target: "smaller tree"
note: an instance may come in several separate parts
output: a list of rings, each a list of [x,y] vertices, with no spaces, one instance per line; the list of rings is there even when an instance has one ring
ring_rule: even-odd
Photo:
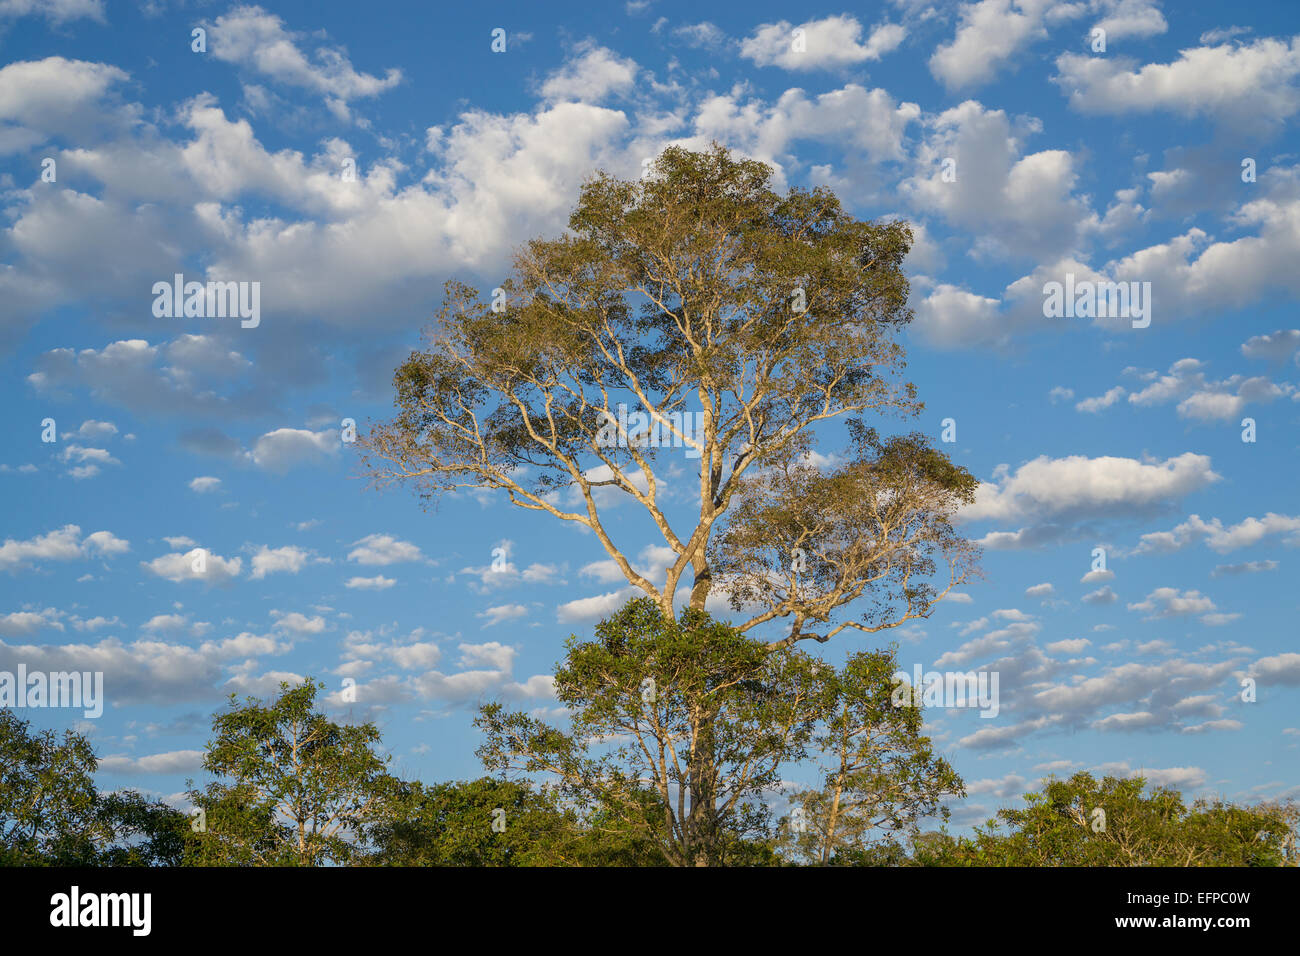
[[[146,866],[177,865],[181,862],[186,818],[181,812],[161,802],[149,800],[133,790],[101,794],[94,781],[98,760],[86,736],[66,730],[61,738],[52,730],[30,733],[28,721],[21,720],[11,710],[0,711],[0,865],[49,866]]]
[[[1098,781],[1089,773],[1079,773],[1066,780],[1051,779],[1037,792],[1025,794],[1026,807],[1003,809],[971,838],[941,837],[917,848],[913,858],[924,865],[1015,866],[1275,866],[1287,863],[1299,813],[1293,804],[1261,804],[1244,808],[1219,801],[1199,800],[1187,805],[1178,791],[1160,786],[1147,793],[1143,777],[1123,779],[1108,776]]]
[[[558,809],[551,795],[540,794],[519,783],[485,777],[474,781],[445,783],[427,786],[417,782],[402,783],[395,797],[393,813],[369,829],[368,837],[375,850],[366,863],[399,866],[539,866],[571,863],[580,837],[573,814]]]
[[[523,713],[506,713],[500,704],[484,705],[476,722],[488,738],[478,752],[489,770],[549,775],[558,792],[582,811],[616,822],[618,829],[656,842],[672,866],[723,864],[725,847],[736,838],[766,837],[768,812],[759,799],[779,782],[781,764],[801,758],[813,725],[809,699],[822,691],[811,657],[798,652],[770,653],[763,643],[748,639],[701,611],[686,609],[679,620],[664,619],[654,601],[637,599],[597,626],[595,642],[569,638],[567,661],[556,669],[556,697],[573,712],[570,732],[563,732]]]
[[[801,812],[799,827],[787,818],[784,829],[786,849],[799,857],[826,865],[846,849],[862,854],[876,844],[883,846],[920,834],[920,821],[936,815],[946,822],[949,812],[942,802],[945,797],[965,797],[964,783],[946,760],[934,754],[929,738],[922,735],[923,715],[916,702],[896,707],[892,700],[893,676],[898,670],[895,645],[886,650],[858,652],[849,657],[844,668],[828,677],[827,694],[812,742],[824,777],[823,787],[795,793],[791,798]]]
[[[314,865],[351,862],[365,849],[359,844],[366,827],[376,825],[392,812],[398,781],[386,771],[387,760],[374,752],[381,735],[371,722],[355,726],[335,724],[315,709],[315,696],[324,686],[310,679],[295,687],[282,683],[280,697],[268,705],[249,697],[242,707],[232,694],[229,711],[213,717],[214,740],[209,742],[203,767],[218,778],[201,791],[190,785],[189,798],[205,814],[204,829],[191,837],[190,861],[206,865]]]
[[[190,820],[183,812],[160,801],[151,801],[135,791],[127,790],[100,795],[98,811],[99,817],[110,834],[112,843],[100,853],[98,863],[105,866],[178,866],[183,864],[187,835],[190,831]]]
[[[98,847],[110,839],[111,831],[98,814],[98,793],[94,782],[97,760],[88,739],[70,730],[60,737],[52,729],[30,734],[30,722],[17,717],[11,710],[0,710],[0,863],[7,865],[94,865]]]
[[[596,627],[596,641],[569,640],[567,660],[556,671],[556,697],[574,713],[567,733],[522,713],[506,713],[498,703],[483,707],[477,722],[487,737],[479,753],[489,770],[540,775],[583,812],[587,827],[656,844],[670,866],[776,863],[768,798],[781,784],[785,770],[808,757],[810,742],[833,757],[831,812],[823,832],[829,847],[861,840],[872,826],[909,827],[947,792],[960,792],[960,783],[946,763],[933,757],[920,733],[919,711],[896,713],[889,702],[893,655],[858,655],[844,673],[790,645],[772,648],[697,610],[685,608],[679,620],[664,620],[655,602],[639,598]]]

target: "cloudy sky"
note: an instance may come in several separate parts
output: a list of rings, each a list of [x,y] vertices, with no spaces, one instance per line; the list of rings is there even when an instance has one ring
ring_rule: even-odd
[[[432,780],[477,776],[472,706],[492,697],[554,715],[549,676],[569,633],[580,633],[628,596],[593,537],[486,496],[467,495],[426,513],[409,493],[369,489],[339,428],[388,414],[393,366],[418,342],[447,277],[496,286],[514,244],[562,230],[580,183],[598,167],[631,178],[665,145],[721,143],[774,165],[779,186],[830,186],[859,217],[908,219],[914,226],[909,372],[927,406],[917,427],[957,439],[943,447],[983,482],[961,527],[986,548],[985,575],[897,636],[905,668],[999,671],[1001,713],[931,710],[928,729],[970,785],[958,822],[981,819],[1051,772],[1141,773],[1187,793],[1250,800],[1300,794],[1296,569],[1300,258],[1300,44],[1291,0],[1242,4],[1129,0],[994,0],[853,5],[669,2],[430,5],[0,0],[0,395],[9,429],[0,457],[0,668],[103,670],[108,706],[98,721],[55,710],[28,712],[38,727],[78,726],[102,754],[101,784],[174,796],[198,769],[210,715],[229,693],[264,694],[303,674],[326,681],[331,711],[377,720],[399,771]],[[261,282],[261,321],[155,316],[152,286],[177,274]],[[1151,283],[1150,320],[1044,317],[1044,285],[1085,279]],[[629,520],[621,538],[647,572],[659,574],[664,548]],[[834,659],[877,639],[845,632],[820,651]],[[193,548],[210,554],[203,577],[189,570]],[[346,677],[360,685],[356,705],[341,700]],[[684,457],[676,496],[690,501]],[[508,572],[489,573],[499,547]]]

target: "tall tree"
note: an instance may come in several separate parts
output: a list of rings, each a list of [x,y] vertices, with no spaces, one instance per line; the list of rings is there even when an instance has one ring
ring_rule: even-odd
[[[361,844],[366,828],[382,821],[391,812],[398,782],[387,770],[387,759],[377,755],[380,733],[373,724],[343,725],[330,721],[314,707],[316,695],[324,686],[309,679],[296,687],[282,682],[280,696],[268,704],[249,697],[242,706],[232,694],[229,709],[213,717],[214,738],[208,745],[203,767],[217,778],[203,790],[189,789],[190,802],[204,813],[203,830],[191,836],[190,862],[211,865],[314,865],[349,862],[365,851]]]
[[[950,517],[974,492],[975,480],[916,435],[882,442],[865,416],[914,416],[921,408],[912,385],[901,380],[904,358],[897,332],[912,318],[902,261],[912,241],[907,224],[858,221],[826,189],[772,191],[770,166],[734,157],[717,144],[704,153],[669,147],[641,181],[625,181],[601,172],[583,186],[566,236],[528,241],[490,302],[464,283],[450,282],[425,350],[412,353],[395,373],[397,415],[360,438],[368,469],[378,482],[407,481],[429,502],[460,488],[501,489],[513,504],[589,528],[625,577],[671,621],[678,585],[691,584],[689,607],[701,610],[714,587],[756,612],[737,626],[743,632],[775,620],[789,627],[772,645],[828,636],[848,626],[874,632],[929,613],[936,600],[975,571],[976,549],[952,532]],[[675,557],[661,585],[635,569],[607,522],[601,492],[629,499],[647,514]],[[685,527],[671,520],[664,496],[665,457],[683,451],[698,462],[698,507]],[[852,447],[837,467],[819,470],[811,466],[817,428],[846,424]],[[557,489],[575,490],[580,505],[568,511]],[[861,598],[873,599],[856,618],[847,607]],[[634,406],[632,420],[618,412],[620,403]]]

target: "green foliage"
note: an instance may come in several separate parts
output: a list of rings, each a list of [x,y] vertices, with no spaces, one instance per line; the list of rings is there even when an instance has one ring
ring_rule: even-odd
[[[391,814],[399,782],[386,771],[387,760],[375,752],[381,736],[373,723],[354,726],[335,724],[315,709],[315,696],[323,686],[310,679],[295,687],[282,683],[280,696],[267,705],[251,697],[241,706],[232,694],[229,710],[213,717],[214,740],[209,742],[203,767],[218,778],[203,790],[189,789],[192,804],[206,813],[206,830],[189,837],[188,860],[201,865],[296,865],[347,864],[366,851],[361,842],[366,827],[377,824]]]
[[[920,735],[920,710],[892,708],[890,699],[893,653],[855,655],[843,672],[791,647],[774,650],[697,610],[685,609],[678,621],[664,620],[653,601],[638,599],[596,627],[596,641],[569,640],[567,660],[556,671],[556,696],[574,715],[567,733],[525,714],[506,712],[498,703],[484,706],[476,722],[487,737],[479,753],[488,769],[549,776],[561,796],[592,817],[657,846],[671,865],[719,865],[733,859],[774,861],[774,828],[763,797],[782,786],[782,772],[814,752],[834,758],[825,778],[834,810],[816,814],[824,823],[812,838],[804,834],[789,847],[795,855],[827,860],[837,846],[862,844],[871,828],[914,829],[919,818],[937,812],[940,796],[960,791],[960,780]],[[806,793],[799,798],[816,812],[818,796]]]
[[[794,793],[791,799],[802,812],[802,826],[794,827],[790,818],[783,821],[783,847],[793,857],[827,865],[842,854],[861,859],[878,845],[889,845],[920,832],[920,821],[934,816],[946,821],[949,811],[941,802],[947,797],[966,795],[962,781],[946,760],[934,754],[929,738],[922,735],[923,719],[919,705],[893,706],[893,676],[898,670],[895,646],[885,650],[851,654],[843,668],[826,674],[826,695],[819,709],[813,749],[823,775],[822,788]]]
[[[574,815],[559,810],[552,799],[518,783],[484,777],[474,781],[445,783],[428,786],[415,782],[401,784],[391,816],[370,828],[369,837],[375,852],[366,862],[381,865],[408,866],[531,866],[572,864],[578,837]],[[504,829],[492,830],[495,817],[501,820]],[[504,811],[503,817],[493,814],[498,810]]]
[[[1160,786],[1147,793],[1143,777],[1123,779],[1108,776],[1098,781],[1089,773],[1079,773],[1066,780],[1049,780],[1040,791],[1026,794],[1026,808],[1002,810],[970,839],[934,834],[914,847],[912,862],[921,865],[966,866],[1256,866],[1296,865],[1295,858],[1288,859],[1300,813],[1292,804],[1262,804],[1244,808],[1218,801],[1199,800],[1187,806],[1178,792]]]
[[[178,864],[181,855],[184,815],[160,802],[150,802],[134,791],[100,794],[93,781],[98,762],[86,737],[67,730],[61,739],[51,730],[30,734],[28,721],[20,720],[11,710],[0,710],[0,865],[75,866],[142,866]]]
[[[97,812],[97,796],[93,776],[98,764],[89,742],[83,736],[67,730],[61,740],[51,729],[30,735],[28,721],[21,720],[11,710],[0,711],[0,837],[3,841],[4,864],[42,863],[53,865],[75,865],[93,859],[95,843],[110,836]]]
[[[950,520],[973,493],[975,479],[916,433],[882,442],[868,427],[866,415],[914,416],[922,409],[913,384],[901,380],[905,362],[899,332],[912,318],[902,263],[913,239],[907,223],[856,220],[829,189],[774,191],[772,166],[736,156],[715,142],[708,150],[665,149],[644,178],[627,181],[600,171],[583,185],[565,236],[527,241],[492,300],[464,282],[450,281],[425,350],[413,352],[394,374],[397,416],[358,439],[369,472],[378,482],[403,481],[433,504],[462,487],[503,490],[514,505],[587,527],[625,577],[671,620],[679,584],[691,584],[690,607],[701,611],[715,587],[739,608],[757,607],[741,632],[774,620],[790,622],[790,642],[813,636],[803,628],[864,597],[872,601],[862,619],[833,626],[877,630],[926,615],[949,588],[976,573],[978,550],[954,533]],[[658,444],[639,442],[617,421],[620,402],[638,408],[696,462],[701,505],[693,528],[675,528],[660,500],[666,468]],[[639,573],[601,518],[610,496],[642,507],[675,557],[661,583]],[[819,424],[842,420],[855,444],[843,465],[822,472],[808,464]],[[789,580],[789,553],[797,547],[811,554],[809,573]],[[569,490],[579,506],[563,511],[556,490]],[[938,585],[928,580],[943,565]]]

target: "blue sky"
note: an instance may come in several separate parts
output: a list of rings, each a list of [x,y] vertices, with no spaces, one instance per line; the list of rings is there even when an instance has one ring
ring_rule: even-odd
[[[775,165],[778,186],[829,185],[856,215],[913,222],[908,372],[927,406],[917,425],[937,438],[950,417],[958,440],[943,447],[984,483],[961,528],[985,547],[985,576],[894,633],[904,668],[999,671],[1000,715],[933,710],[927,726],[971,790],[954,821],[979,821],[1052,772],[1142,773],[1187,793],[1250,800],[1299,795],[1300,657],[1296,652],[1297,443],[1300,258],[1300,38],[1294,6],[1106,0],[840,5],[636,3],[260,5],[0,0],[0,391],[10,436],[0,455],[0,668],[104,670],[108,707],[94,722],[64,710],[28,711],[37,727],[79,727],[101,753],[101,784],[175,796],[198,770],[211,715],[229,693],[262,695],[303,674],[326,681],[331,712],[377,720],[398,769],[429,781],[477,776],[473,706],[492,697],[557,717],[548,677],[569,633],[581,633],[628,596],[594,537],[486,495],[464,494],[426,513],[407,491],[369,489],[339,423],[381,420],[391,411],[391,370],[415,346],[449,276],[490,289],[501,280],[514,244],[562,231],[580,183],[598,167],[631,178],[664,146],[722,144]],[[152,285],[176,274],[260,281],[262,321],[154,317]],[[1067,275],[1151,284],[1151,323],[1043,316],[1044,285]],[[613,520],[624,549],[652,571],[664,547],[625,504]],[[881,638],[847,631],[818,651],[836,660]],[[202,579],[187,570],[192,548],[211,554]],[[688,506],[692,465],[681,458],[679,504]],[[509,572],[489,574],[494,547],[507,550]],[[360,685],[355,705],[339,696],[346,676]],[[1097,547],[1106,548],[1107,572],[1091,571]],[[205,29],[206,52],[191,50],[193,29]],[[57,441],[41,441],[44,419],[55,419]]]

